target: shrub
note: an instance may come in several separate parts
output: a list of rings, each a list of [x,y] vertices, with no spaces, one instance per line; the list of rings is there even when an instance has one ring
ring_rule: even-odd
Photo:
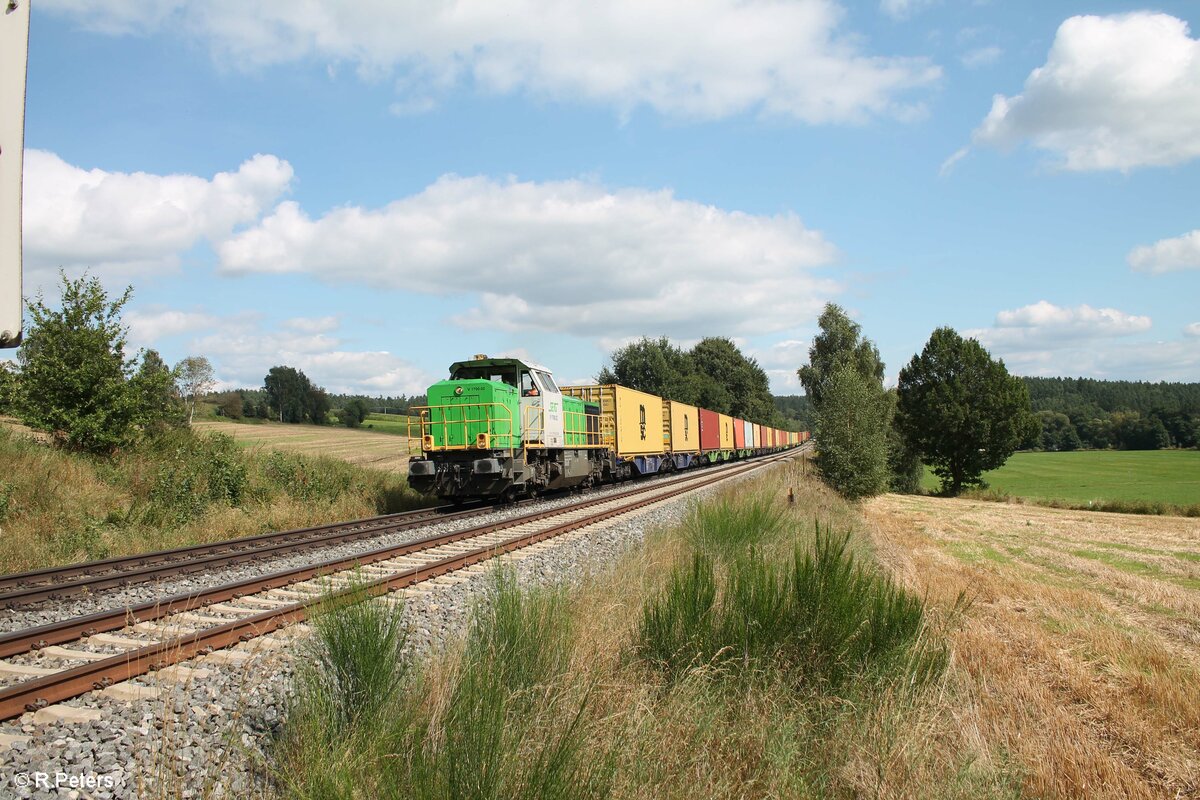
[[[770,669],[781,670],[793,684],[840,684],[852,677],[905,669],[918,682],[940,673],[946,658],[944,651],[923,644],[924,615],[921,601],[884,577],[858,564],[847,548],[849,538],[818,529],[811,547],[797,546],[790,559],[775,563],[754,552],[729,564],[724,575],[718,577],[711,557],[695,552],[689,565],[675,570],[665,591],[646,603],[635,646],[639,655],[675,679],[699,665],[716,666],[750,675]]]

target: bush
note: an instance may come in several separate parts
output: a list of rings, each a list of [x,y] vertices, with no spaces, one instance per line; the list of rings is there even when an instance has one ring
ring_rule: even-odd
[[[245,455],[230,436],[222,434],[196,435],[187,429],[167,432],[151,440],[145,454],[158,466],[149,496],[148,520],[160,523],[184,524],[202,515],[210,503],[220,503],[237,506],[242,502],[248,487],[248,472]]]
[[[756,552],[730,563],[725,574],[718,578],[712,558],[696,552],[687,567],[676,569],[666,590],[645,607],[637,638],[637,653],[675,679],[700,666],[717,667],[750,676],[770,670],[782,671],[794,685],[826,684],[836,686],[850,678],[903,670],[917,683],[941,673],[947,653],[923,644],[924,616],[922,601],[882,576],[859,565],[847,548],[848,538],[818,529],[812,547],[797,546],[789,560],[773,563]]]

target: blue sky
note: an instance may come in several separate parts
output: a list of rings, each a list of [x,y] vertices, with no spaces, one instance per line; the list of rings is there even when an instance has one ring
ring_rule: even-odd
[[[704,335],[732,336],[768,370],[776,393],[792,393],[823,303],[843,304],[880,346],[891,379],[940,324],[977,337],[1017,373],[1200,381],[1200,10],[1194,2],[1156,3],[915,0],[706,2],[231,2],[34,0],[26,121],[25,290],[52,292],[58,267],[136,289],[126,317],[135,346],[155,347],[172,363],[191,353],[210,357],[224,386],[256,386],[274,364],[293,364],[334,392],[418,393],[454,360],[476,352],[522,354],[546,363],[565,381],[593,376],[613,347],[642,335],[667,335],[686,345]]]

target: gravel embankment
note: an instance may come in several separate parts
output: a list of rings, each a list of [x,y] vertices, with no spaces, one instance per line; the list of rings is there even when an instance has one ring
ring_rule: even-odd
[[[582,499],[601,497],[628,489],[630,484],[599,488],[582,496],[564,495],[531,505],[503,508],[487,514],[464,520],[439,522],[435,521],[415,529],[393,533],[370,535],[355,541],[272,558],[252,564],[241,564],[190,575],[183,575],[146,583],[100,591],[93,595],[82,595],[55,601],[45,601],[22,608],[0,610],[0,632],[9,632],[50,623],[68,617],[81,616],[115,608],[124,608],[280,571],[338,558],[345,558],[361,553],[434,535],[455,531],[578,502]],[[666,479],[653,478],[637,483],[643,488]]]
[[[43,798],[260,797],[270,785],[265,751],[282,722],[298,644],[294,641],[276,651],[262,648],[240,668],[194,660],[184,665],[210,671],[182,684],[166,685],[161,697],[127,702],[94,693],[66,704],[101,711],[99,721],[34,725],[25,718],[0,725],[0,734],[21,734],[32,738],[0,752],[0,796]],[[646,532],[657,527],[678,525],[694,497],[712,491],[711,487],[655,507],[631,519],[624,518],[590,528],[585,535],[568,536],[523,557],[508,559],[522,585],[562,583],[575,585],[587,575],[611,566],[620,556],[643,541]],[[462,631],[474,601],[489,585],[486,569],[457,584],[447,581],[429,593],[410,597],[404,608],[410,631],[407,646],[416,658],[437,650]],[[46,775],[43,782],[90,781],[84,789],[37,787],[38,772]],[[228,576],[195,581],[197,586],[231,580]],[[497,518],[525,512],[497,512]],[[427,536],[429,528],[406,536]],[[155,686],[154,677],[138,680]],[[169,592],[183,591],[179,582]]]

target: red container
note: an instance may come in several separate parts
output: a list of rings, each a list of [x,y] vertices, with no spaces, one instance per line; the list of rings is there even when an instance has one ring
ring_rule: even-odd
[[[765,443],[766,427],[761,425],[757,427],[756,432],[757,437],[756,446],[761,449],[765,446]]]
[[[777,429],[772,428],[770,431],[770,435],[771,439],[770,443],[771,447],[778,447],[778,433]]]
[[[699,409],[700,446],[702,451],[715,450],[720,450],[720,429],[719,416],[717,412]]]
[[[745,437],[745,425],[743,420],[735,418],[734,421],[734,440],[735,448],[740,450],[746,448]]]

